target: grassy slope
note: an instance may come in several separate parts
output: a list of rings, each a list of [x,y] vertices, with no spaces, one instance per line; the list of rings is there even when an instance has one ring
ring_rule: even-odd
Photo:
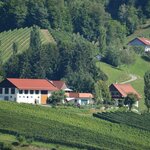
[[[105,63],[100,63],[99,65],[104,72],[108,75],[109,79],[109,84],[117,82],[119,83],[120,82],[125,81],[129,79],[129,74],[133,74],[137,76],[139,78],[135,81],[131,82],[131,83],[136,90],[141,94],[143,98],[140,102],[140,110],[144,110],[145,109],[144,102],[144,84],[143,77],[146,71],[150,69],[150,62],[148,62],[144,60],[139,56],[137,54],[136,59],[136,60],[135,64],[128,66],[122,66],[118,69],[119,68],[115,68]]]
[[[2,53],[2,58],[3,62],[7,61],[8,59],[12,54],[12,46],[14,42],[18,43],[18,53],[20,53],[25,50],[28,49],[30,40],[30,36],[31,28],[19,28],[21,29],[17,29],[10,31],[12,30],[2,32],[1,34],[0,32],[0,50]],[[51,42],[55,42],[51,35],[51,34],[45,32],[45,30],[41,30],[40,34],[41,38],[41,40],[43,44]],[[47,37],[48,35],[49,37],[49,38]]]
[[[20,104],[0,101],[0,130],[3,131],[3,130],[8,131],[12,131],[16,133],[24,134],[25,136],[29,136],[39,140],[43,140],[49,142],[67,145],[70,146],[78,147],[79,149],[83,148],[100,149],[141,149],[148,149],[150,146],[150,139],[147,137],[150,137],[150,133],[140,130],[123,125],[114,124],[109,122],[94,118],[91,117],[81,116],[71,112],[71,111],[67,112],[66,110],[58,108],[57,109],[53,108],[45,108],[43,107],[24,104]]]

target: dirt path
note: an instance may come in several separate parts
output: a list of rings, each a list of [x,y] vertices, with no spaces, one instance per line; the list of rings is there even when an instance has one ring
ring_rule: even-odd
[[[41,29],[41,31],[44,36],[47,40],[48,42],[52,43],[56,43],[54,39],[50,33],[47,29]]]
[[[124,84],[132,82],[136,80],[137,80],[137,76],[136,76],[132,74],[129,75],[131,79],[120,83],[120,84]]]

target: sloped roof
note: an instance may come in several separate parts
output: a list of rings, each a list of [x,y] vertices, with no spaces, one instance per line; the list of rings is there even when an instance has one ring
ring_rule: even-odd
[[[72,98],[94,98],[93,94],[89,93],[78,93],[74,92],[70,92],[65,94],[67,95],[65,96]]]
[[[60,80],[61,81],[55,80],[49,82],[52,82],[58,89],[62,90],[60,89],[64,89],[68,87],[66,85],[65,82]]]
[[[146,45],[150,46],[150,39],[145,38],[143,37],[138,37],[140,38],[136,38],[138,39]]]
[[[137,95],[139,99],[141,98],[140,94],[129,84],[113,84],[113,85],[120,93],[123,97],[125,97],[129,94],[132,93]]]
[[[18,88],[18,89],[27,90],[43,90],[56,91],[59,89],[52,84],[52,83],[45,79],[26,79],[12,78],[8,78],[6,79]]]
[[[138,37],[132,40],[128,43],[129,45],[133,42],[137,40],[141,42],[141,44],[142,42],[144,46],[145,45],[150,46],[150,39],[142,37]]]

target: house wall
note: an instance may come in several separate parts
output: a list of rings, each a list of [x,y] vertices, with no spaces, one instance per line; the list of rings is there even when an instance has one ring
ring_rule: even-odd
[[[146,46],[145,48],[145,52],[150,52],[150,46]]]
[[[122,98],[122,96],[116,88],[115,88],[112,84],[109,88],[111,95],[112,98],[117,98],[115,99],[119,98],[117,99]]]
[[[48,94],[45,94],[41,94],[41,90],[40,89],[38,94],[36,94],[35,90],[33,90],[33,94],[30,93],[30,90],[26,90],[28,94],[25,94],[25,90],[22,90],[22,94],[18,92],[20,91],[16,88],[12,87],[13,88],[15,89],[15,93],[13,94],[11,94],[11,88],[8,88],[9,90],[8,94],[5,93],[5,88],[2,88],[2,94],[0,94],[0,100],[17,101],[15,102],[22,103],[28,103],[35,104],[35,100],[37,104],[46,104],[46,98],[45,98],[45,102],[41,103],[43,102],[41,102],[42,96],[43,95],[46,97],[46,95],[47,95],[47,98],[52,95],[50,94],[53,92],[49,91],[48,90]]]

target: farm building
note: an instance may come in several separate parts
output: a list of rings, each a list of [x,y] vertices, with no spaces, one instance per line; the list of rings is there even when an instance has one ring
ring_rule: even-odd
[[[54,81],[49,81],[60,90],[64,90],[66,92],[71,92],[73,90],[69,88],[65,82],[66,81],[56,80],[52,80]]]
[[[47,100],[47,99],[51,94],[53,91],[57,91],[60,90],[51,83],[51,82],[45,79],[22,79],[8,78],[4,80],[0,83],[0,100],[4,100],[15,101],[19,103],[29,103],[36,104],[34,103],[41,104],[46,104]]]
[[[145,38],[141,37],[142,38],[138,37],[140,38],[136,38],[129,42],[128,45],[133,46],[140,46],[144,47],[144,51],[146,52],[150,52],[150,39]]]
[[[75,104],[84,105],[92,104],[93,102],[93,100],[94,96],[90,93],[79,93],[73,92],[69,92],[67,93],[66,94],[67,98],[66,99],[67,102],[71,102]]]
[[[15,101],[19,103],[23,103],[40,104],[47,104],[47,98],[51,96],[51,93],[55,91],[64,90],[66,93],[67,98],[67,102],[70,101],[83,105],[90,104],[92,101],[93,95],[89,93],[75,93],[70,89],[68,87],[64,81],[52,81],[45,79],[25,79],[11,78],[7,78],[1,82],[0,85],[0,100]]]
[[[109,87],[112,98],[116,100],[116,105],[118,105],[118,100],[124,99],[128,94],[132,93],[137,95],[138,99],[142,98],[141,97],[139,93],[129,84],[111,84],[110,87]],[[137,108],[138,106],[138,100],[135,105]]]

